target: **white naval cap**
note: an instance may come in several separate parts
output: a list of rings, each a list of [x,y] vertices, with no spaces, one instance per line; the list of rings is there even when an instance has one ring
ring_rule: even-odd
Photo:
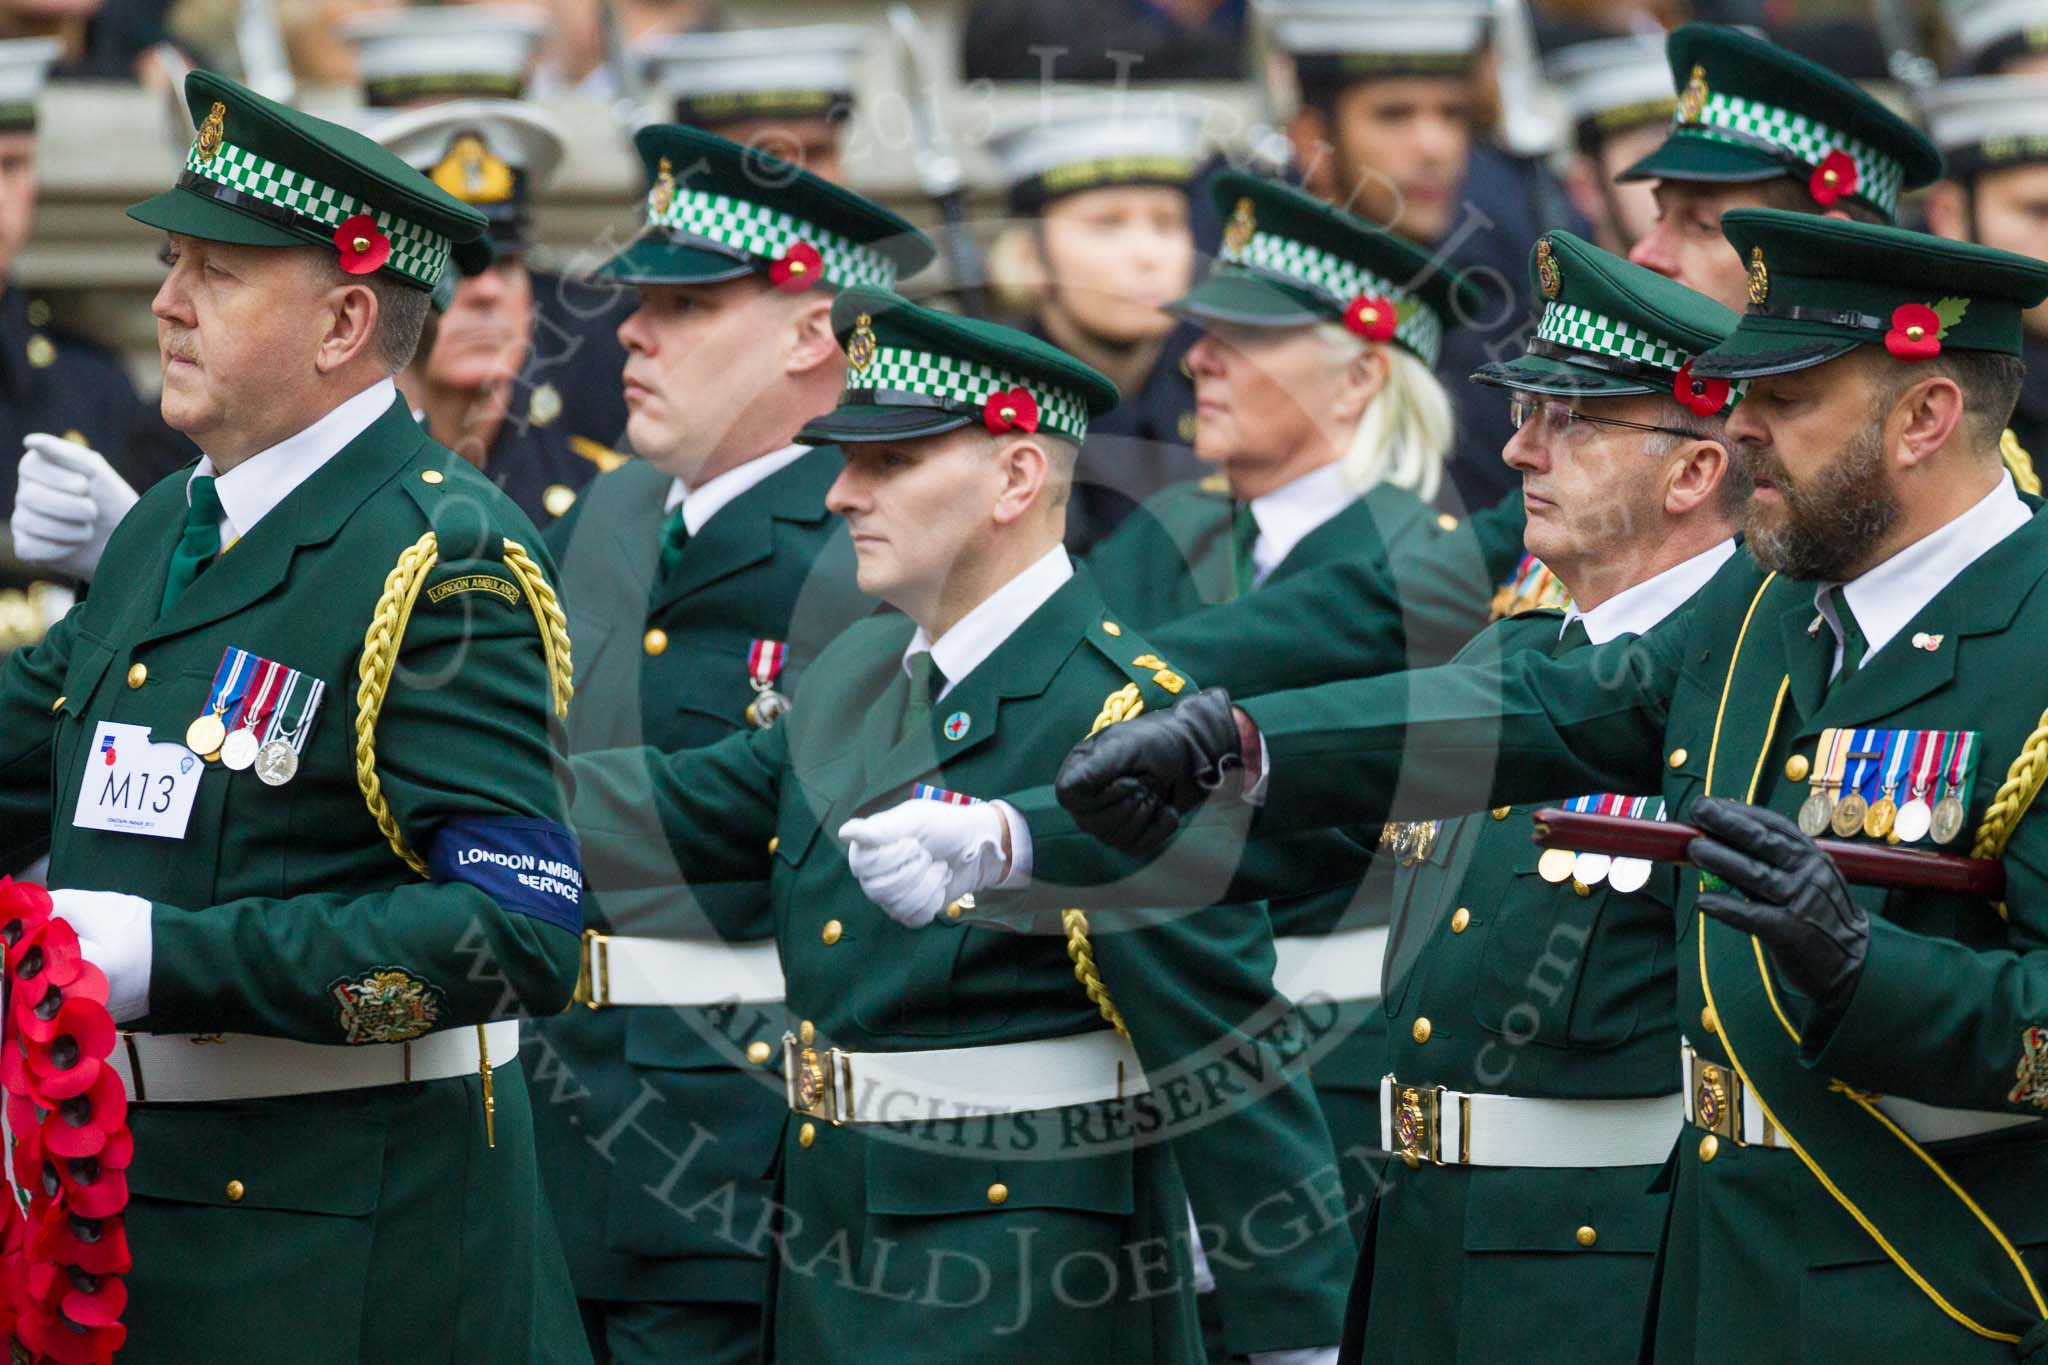
[[[489,235],[499,255],[516,254],[531,245],[533,193],[545,185],[563,158],[567,138],[559,124],[542,110],[521,101],[474,99],[453,101],[397,112],[371,124],[365,131],[380,144],[423,173],[448,193],[482,211],[489,223]]]
[[[342,25],[343,36],[355,47],[365,103],[374,107],[396,107],[429,101],[462,98],[517,99],[524,91],[527,74],[549,23],[546,11],[530,6],[455,5],[371,11],[352,17]]]
[[[747,118],[842,117],[849,111],[855,86],[855,66],[865,47],[868,30],[859,24],[821,24],[783,28],[712,31],[662,35],[637,44],[633,53],[651,86],[670,105],[676,122],[709,128]]]
[[[1992,74],[2008,58],[2027,53],[2048,51],[2048,5],[2041,0],[1943,0],[1942,11],[1955,46],[1956,64],[1961,72]]]
[[[1267,25],[1276,44],[1294,57],[1302,86],[1342,84],[1378,76],[1456,74],[1467,71],[1490,38],[1491,0],[1273,0],[1255,0],[1256,9]]]
[[[1624,129],[1668,122],[1676,105],[1676,92],[1662,37],[1644,34],[1598,38],[1564,45],[1544,57],[1544,75],[1557,91],[1572,125],[1579,130],[1582,143]]]
[[[1961,178],[2010,165],[2048,162],[2048,75],[1966,77],[1939,82],[1920,95],[1920,107],[1930,138],[1947,158],[1949,178]]]
[[[53,38],[30,38],[24,39],[0,40],[0,132],[32,131],[36,124],[37,101],[50,68],[62,51],[61,40]]]
[[[1196,172],[1204,135],[1202,111],[1192,99],[1165,91],[1143,92],[1055,92],[997,124],[986,142],[1016,212],[1030,212],[1063,195],[1108,186],[1141,184],[1186,187]]]

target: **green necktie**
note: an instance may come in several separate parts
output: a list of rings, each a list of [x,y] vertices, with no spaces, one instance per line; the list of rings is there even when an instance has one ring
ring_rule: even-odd
[[[1552,652],[1552,658],[1561,657],[1576,649],[1590,646],[1591,641],[1582,616],[1573,618],[1563,629],[1560,637]]]
[[[171,559],[160,607],[160,614],[167,614],[201,571],[221,551],[220,524],[222,509],[212,476],[197,475],[188,482],[188,517]]]
[[[1233,575],[1233,597],[1241,597],[1250,592],[1254,586],[1256,568],[1253,556],[1253,548],[1259,536],[1259,527],[1249,501],[1233,503],[1231,536]]]
[[[899,742],[910,735],[928,730],[937,696],[946,682],[929,649],[912,653],[908,660],[909,683],[905,708],[899,733]]]
[[[1840,685],[1858,670],[1868,651],[1868,643],[1847,602],[1844,587],[1837,585],[1829,590],[1836,615],[1841,627],[1842,658],[1840,668],[1830,684],[1830,688]]]
[[[659,559],[661,578],[665,580],[673,575],[679,566],[685,545],[690,537],[684,518],[684,504],[678,503],[665,517],[661,525]]]

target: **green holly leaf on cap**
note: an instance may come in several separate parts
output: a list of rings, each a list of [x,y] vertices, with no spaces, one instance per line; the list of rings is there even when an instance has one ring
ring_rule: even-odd
[[[1969,306],[1969,299],[1961,297],[1945,297],[1933,304],[1933,311],[1940,321],[1939,335],[1945,339],[1952,328],[1961,322]]]

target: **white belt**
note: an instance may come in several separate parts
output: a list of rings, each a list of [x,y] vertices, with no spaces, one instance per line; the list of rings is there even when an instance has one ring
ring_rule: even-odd
[[[1490,1094],[1475,1094],[1403,1084],[1389,1074],[1381,1082],[1381,1146],[1415,1165],[1423,1163],[1496,1167],[1573,1168],[1652,1165],[1666,1160],[1683,1125],[1678,1095],[1628,1099],[1546,1099]]]
[[[109,1060],[133,1101],[153,1103],[224,1101],[350,1090],[479,1074],[482,1058],[478,1027],[468,1026],[435,1031],[408,1042],[349,1046],[316,1044],[249,1034],[120,1034]],[[481,1029],[493,1070],[513,1062],[519,1054],[519,1022],[502,1019]]]
[[[574,999],[594,1009],[610,1006],[706,1006],[733,1002],[772,1002],[784,999],[785,989],[776,943],[773,939],[731,943],[715,939],[706,940],[610,936],[586,929],[583,940],[583,959]]]
[[[1733,1069],[1701,1058],[1686,1040],[1681,1039],[1681,1069],[1686,1121],[1739,1145],[1789,1149],[1790,1144],[1764,1114],[1761,1104]],[[2038,1121],[2040,1117],[1938,1107],[1896,1097],[1876,1097],[1875,1106],[1916,1142],[1938,1142],[1996,1131]]]
[[[1275,939],[1276,959],[1274,986],[1293,1001],[1312,995],[1341,1001],[1378,999],[1382,992],[1382,975],[1389,929],[1386,925],[1315,936],[1282,936]]]
[[[851,1053],[835,1048],[820,1050],[784,1034],[784,1074],[788,1103],[793,1111],[840,1124],[902,1121],[1006,1114],[1120,1099],[1147,1092],[1149,1085],[1130,1043],[1111,1029],[1025,1042],[939,1050]]]

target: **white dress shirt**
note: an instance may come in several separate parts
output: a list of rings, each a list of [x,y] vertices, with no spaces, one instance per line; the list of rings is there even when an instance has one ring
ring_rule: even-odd
[[[1266,494],[1252,499],[1249,506],[1259,531],[1251,550],[1254,586],[1261,584],[1302,540],[1357,499],[1361,493],[1350,486],[1336,462],[1318,468]]]
[[[1056,546],[967,613],[934,643],[920,626],[903,653],[904,666],[907,672],[911,655],[928,650],[945,681],[935,701],[947,695],[958,682],[992,655],[1020,626],[1074,576],[1073,566],[1063,546]]]
[[[1626,634],[1644,634],[1697,594],[1736,551],[1732,537],[1616,594],[1596,607],[1581,613],[1576,607],[1569,608],[1559,634],[1574,620],[1583,620],[1590,644],[1600,645]]]
[[[1844,594],[1866,641],[1865,664],[1892,639],[1941,591],[1976,560],[2030,520],[2031,514],[2016,492],[2010,473],[2002,473],[1997,486],[1968,511],[1845,585]],[[1831,585],[1821,585],[1814,594],[1817,609],[1835,635],[1836,648],[1831,677],[1840,670],[1843,654],[1843,630],[1832,601]]]
[[[698,534],[715,513],[744,493],[807,454],[813,447],[801,444],[793,444],[774,452],[755,458],[711,478],[693,491],[679,479],[672,481],[664,505],[665,513],[682,504],[685,529],[691,537]]]
[[[222,507],[220,534],[224,548],[251,531],[262,518],[374,423],[398,399],[395,383],[387,377],[343,402],[310,426],[239,463],[225,474],[216,475],[211,457],[203,457],[188,478],[187,493],[189,506],[190,477],[211,476]]]

